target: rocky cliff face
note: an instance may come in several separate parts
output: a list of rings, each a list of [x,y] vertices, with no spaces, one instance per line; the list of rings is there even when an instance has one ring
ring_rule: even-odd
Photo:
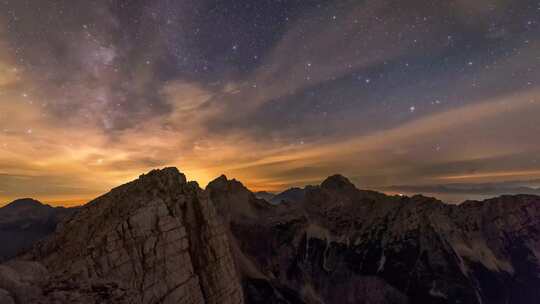
[[[0,287],[8,291],[17,303],[51,302],[70,303],[75,299],[84,303],[120,302],[133,303],[243,303],[242,293],[236,274],[224,228],[206,194],[194,183],[187,183],[184,176],[172,167],[141,176],[138,180],[119,187],[89,203],[76,214],[63,223],[49,239],[35,247],[25,259],[39,261],[47,270],[46,275],[28,280],[21,280],[12,284],[3,284],[0,274]],[[26,292],[22,292],[30,287],[34,288],[37,300],[28,301]]]
[[[318,187],[307,187],[302,202],[280,205],[239,217],[230,212],[240,206],[261,204],[248,190],[233,181],[228,183],[222,178],[217,182],[210,183],[207,189],[213,201],[228,220],[247,302],[252,303],[537,303],[540,299],[540,221],[540,198],[535,196],[506,196],[482,202],[467,202],[458,206],[444,204],[434,199],[421,196],[407,197],[391,197],[375,192],[359,190],[344,177],[338,175],[328,178]]]

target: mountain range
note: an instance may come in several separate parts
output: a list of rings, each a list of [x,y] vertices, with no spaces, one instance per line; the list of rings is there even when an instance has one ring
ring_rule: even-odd
[[[374,191],[360,190],[342,175],[330,176],[319,185],[295,190],[276,201],[274,195],[265,198],[248,190],[241,182],[220,175],[203,190],[194,182],[189,182],[175,167],[153,171],[94,200],[55,219],[59,225],[44,239],[33,243],[33,247],[0,266],[0,303],[325,303],[539,303],[540,297],[540,197],[533,195],[507,195],[482,201],[468,201],[458,205],[450,205],[433,198],[422,196],[390,196]],[[31,212],[20,212],[15,216],[1,218],[15,218]],[[0,215],[12,207],[0,208]],[[43,208],[34,202],[32,208]]]

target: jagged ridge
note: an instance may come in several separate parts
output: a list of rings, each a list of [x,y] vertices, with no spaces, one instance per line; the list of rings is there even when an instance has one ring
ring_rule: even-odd
[[[254,214],[250,220],[232,217],[229,223],[232,236],[240,247],[237,259],[243,260],[242,278],[247,301],[251,303],[277,303],[282,299],[298,303],[458,303],[536,303],[540,296],[539,262],[540,244],[540,197],[526,195],[502,197],[482,202],[467,202],[458,206],[445,204],[435,199],[421,196],[408,197],[390,196],[375,192],[359,190],[342,175],[328,177],[320,186],[307,187],[303,200],[274,207],[263,214]],[[207,189],[214,203],[224,205],[218,210],[226,210],[228,204],[245,204],[229,198],[250,197],[249,191],[236,186],[237,193],[224,195],[210,183]]]
[[[115,302],[136,303],[242,303],[242,293],[237,279],[224,228],[216,217],[216,213],[205,194],[196,183],[187,183],[184,175],[174,168],[153,171],[132,182],[114,189],[109,193],[85,205],[78,213],[62,224],[52,237],[36,247],[26,258],[43,263],[62,288],[53,288],[38,299],[28,298],[28,295],[15,292],[15,299],[23,303],[54,301],[69,303],[74,294],[65,291],[66,283],[75,290],[79,301],[92,301],[100,294],[80,295],[85,286],[116,286],[99,301],[108,301],[107,297],[115,295]]]

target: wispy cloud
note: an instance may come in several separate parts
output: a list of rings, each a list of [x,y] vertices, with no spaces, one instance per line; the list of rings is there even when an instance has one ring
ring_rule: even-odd
[[[273,35],[260,46],[251,30],[230,21],[226,39],[215,35],[215,26],[185,13],[205,9],[207,2],[179,1],[173,5],[164,0],[131,7],[130,14],[138,18],[135,26],[115,4],[61,1],[57,5],[78,7],[52,19],[37,36],[34,23],[59,12],[48,5],[40,11],[26,9],[23,1],[10,3],[10,11],[0,12],[0,174],[0,201],[22,196],[35,196],[59,201],[103,192],[154,167],[175,166],[203,184],[223,173],[241,180],[254,190],[280,190],[288,186],[315,183],[336,171],[350,176],[361,187],[379,188],[402,184],[431,185],[450,181],[479,182],[537,178],[540,169],[538,144],[540,103],[538,50],[540,42],[534,32],[536,22],[525,4],[512,1],[475,1],[444,1],[433,3],[417,0],[405,2],[370,1],[308,6],[286,16],[277,14],[276,28],[264,29]],[[524,18],[517,18],[508,11],[521,12]]]

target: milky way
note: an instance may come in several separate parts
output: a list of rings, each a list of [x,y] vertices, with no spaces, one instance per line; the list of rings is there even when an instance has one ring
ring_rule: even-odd
[[[1,0],[0,5],[0,203],[24,195],[55,203],[81,202],[154,167],[175,166],[203,185],[223,172],[246,183],[251,189],[277,191],[288,187],[320,182],[325,176],[338,172],[348,176],[360,187],[394,192],[433,189],[459,189],[457,200],[468,198],[466,188],[478,189],[478,184],[493,183],[489,195],[507,191],[509,185],[534,189],[540,185],[540,2],[503,0],[409,1],[186,1],[67,1]]]

